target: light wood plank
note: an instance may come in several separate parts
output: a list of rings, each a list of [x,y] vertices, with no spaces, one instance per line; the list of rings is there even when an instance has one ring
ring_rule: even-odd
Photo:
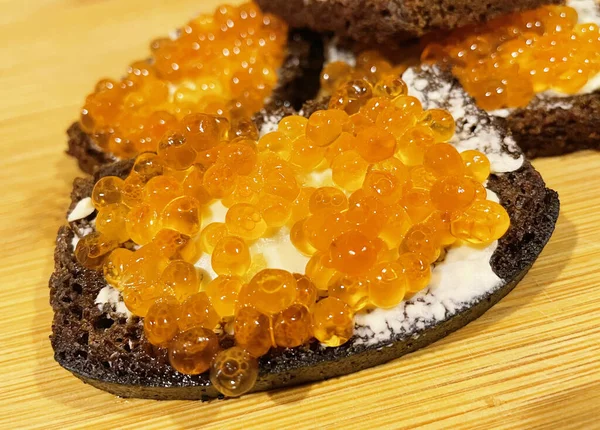
[[[48,338],[52,314],[48,301],[47,281],[52,269],[53,241],[64,216],[73,177],[79,174],[74,162],[65,156],[65,129],[76,117],[84,96],[101,76],[119,76],[131,59],[146,57],[148,42],[184,22],[200,10],[210,10],[218,1],[166,0],[0,0],[0,126],[1,144],[0,259],[0,428],[136,428],[161,429],[169,427],[244,428],[252,427],[299,428],[429,427],[434,428],[600,428],[596,417],[600,402],[600,336],[599,313],[600,203],[600,154],[589,152],[534,162],[551,186],[561,194],[562,211],[554,237],[526,279],[507,298],[480,319],[433,346],[386,365],[322,383],[274,392],[250,395],[240,399],[203,404],[192,402],[161,402],[119,399],[83,384],[54,362]]]

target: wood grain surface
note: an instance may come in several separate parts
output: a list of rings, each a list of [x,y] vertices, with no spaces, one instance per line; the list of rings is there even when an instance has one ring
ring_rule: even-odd
[[[200,10],[213,9],[217,0],[0,0],[0,429],[29,428],[230,428],[518,428],[587,429],[600,427],[600,264],[600,154],[588,152],[534,162],[551,187],[560,192],[562,210],[555,234],[528,276],[513,292],[479,320],[430,347],[389,364],[325,382],[280,391],[250,395],[234,400],[210,402],[163,402],[120,399],[85,385],[54,362],[49,340],[52,313],[48,303],[47,282],[53,268],[52,256],[56,231],[64,221],[73,177],[80,174],[73,160],[64,155],[66,127],[76,118],[84,97],[101,76],[118,77],[131,60],[146,57],[148,41],[180,25]]]

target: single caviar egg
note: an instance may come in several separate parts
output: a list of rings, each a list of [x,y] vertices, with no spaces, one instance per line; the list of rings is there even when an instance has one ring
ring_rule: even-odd
[[[189,296],[186,300],[182,302],[180,309],[180,316],[178,322],[180,330],[184,331],[194,327],[203,327],[207,329],[212,330],[216,327],[220,320],[219,315],[217,314],[205,292],[197,292],[194,294]]]
[[[349,305],[337,298],[333,297],[328,297],[321,300],[314,305],[312,309],[313,327],[313,332],[316,339],[327,346],[332,347],[340,346],[349,340],[353,333],[354,325],[354,313]]]
[[[110,253],[103,263],[103,269],[104,277],[108,284],[119,290],[123,290],[122,281],[122,277],[129,260],[132,256],[133,252],[124,248],[117,248]]]
[[[243,285],[243,281],[239,276],[221,275],[214,279],[206,286],[205,291],[212,305],[217,313],[221,318],[233,316],[234,315],[239,293]]]
[[[219,149],[218,162],[225,164],[234,169],[240,175],[247,175],[251,173],[257,162],[257,158],[256,151],[251,147],[247,145],[239,143],[230,143],[221,146]]]
[[[301,304],[294,304],[274,316],[273,323],[273,332],[276,345],[282,347],[291,348],[302,345],[308,341],[312,336],[312,324],[311,315],[307,307]]]
[[[298,115],[292,115],[282,118],[278,125],[278,130],[293,140],[305,135],[305,131],[308,119],[302,116]]]
[[[300,187],[297,181],[294,170],[286,163],[284,161],[281,165],[274,167],[269,167],[265,168],[263,174],[264,183],[263,192],[279,196],[291,202],[293,202],[297,197],[300,191]]]
[[[178,132],[171,132],[164,136],[159,143],[158,148],[158,155],[166,165],[177,170],[184,170],[192,165],[196,156],[196,152],[183,135]]]
[[[479,182],[483,182],[487,179],[490,174],[490,164],[489,160],[486,155],[476,150],[467,150],[460,153],[466,168],[466,174],[470,176]]]
[[[235,186],[235,174],[233,169],[229,165],[221,163],[217,163],[208,168],[206,172],[204,173],[203,184],[211,197],[216,198],[223,198],[232,193]]]
[[[144,319],[144,333],[150,343],[157,345],[163,345],[170,341],[178,332],[179,304],[175,301],[167,298],[163,299],[162,298],[155,301],[150,307]]]
[[[297,284],[297,293],[295,303],[304,305],[304,306],[308,307],[312,306],[315,302],[317,298],[317,289],[315,285],[309,277],[301,274],[296,273],[293,275],[296,280]]]
[[[342,153],[336,156],[331,164],[332,172],[332,178],[335,184],[349,191],[355,191],[361,187],[365,178],[369,164],[360,155],[357,151],[350,150]]]
[[[278,269],[264,269],[256,274],[249,283],[248,295],[250,304],[261,312],[271,315],[281,311],[289,307],[295,301],[297,294],[297,286],[296,281],[292,274],[286,271]]]
[[[253,357],[259,357],[267,353],[272,345],[271,321],[269,317],[263,313],[251,307],[246,306],[241,308],[237,313],[234,322],[234,335],[236,343],[250,353]]]
[[[408,292],[417,292],[425,288],[429,283],[431,276],[431,270],[430,265],[417,254],[413,253],[401,253],[397,261],[403,270],[406,281],[406,288]]]
[[[440,256],[440,246],[439,239],[433,229],[426,224],[420,223],[412,226],[406,234],[400,247],[400,252],[410,252],[418,254],[428,263],[434,262]]]
[[[457,219],[452,221],[451,226],[452,234],[461,240],[473,243],[487,244],[502,237],[508,229],[510,225],[510,219],[508,214],[502,206],[492,201],[486,200],[478,200]]]
[[[159,212],[170,202],[183,194],[183,189],[180,183],[174,178],[170,176],[162,175],[150,179],[144,187],[144,202]]]
[[[210,330],[203,327],[193,327],[176,335],[169,345],[169,362],[174,369],[184,374],[195,375],[203,373],[209,369],[211,363],[217,355],[219,351],[219,344],[216,335]]]
[[[200,280],[196,269],[193,264],[181,260],[171,261],[162,273],[160,277],[160,282],[172,290],[178,300],[183,301],[188,297],[198,292],[200,285]]]
[[[357,136],[357,146],[356,148],[360,155],[367,161],[372,163],[388,159],[394,155],[396,148],[396,138],[390,133],[377,127],[369,127],[359,132]]]
[[[342,234],[334,240],[329,247],[329,251],[332,267],[344,273],[351,275],[360,275],[365,273],[372,267],[376,260],[377,251],[369,239],[363,234],[357,231],[349,231]]]
[[[391,204],[398,201],[402,194],[402,188],[403,182],[396,176],[388,172],[377,170],[369,170],[365,178],[363,189],[372,195],[378,198],[383,202],[387,204]]]
[[[201,218],[199,202],[195,198],[188,196],[182,196],[174,199],[163,208],[160,219],[162,227],[178,231],[185,235],[192,236],[196,235],[200,230]]]
[[[114,176],[106,176],[97,181],[92,191],[92,203],[96,209],[99,209],[110,204],[121,203],[121,190],[125,182],[121,178]]]
[[[251,260],[248,247],[244,240],[238,237],[232,236],[225,236],[216,243],[211,258],[211,264],[214,271],[221,275],[235,275],[240,276],[244,275],[250,266]]]
[[[123,300],[128,310],[132,312],[135,315],[142,317],[146,316],[151,306],[159,299],[169,299],[176,300],[171,291],[167,290],[161,285],[156,283],[145,286],[138,287],[134,286],[126,286],[123,292]]]
[[[311,140],[305,136],[300,136],[293,141],[291,149],[290,162],[306,171],[310,171],[316,167],[322,162],[324,154],[323,148],[319,147]],[[329,148],[334,145],[330,145]]]
[[[462,176],[448,176],[439,180],[432,186],[430,195],[432,204],[437,210],[446,211],[462,211],[468,208],[475,200],[475,187],[473,183],[469,178]]]
[[[465,170],[464,164],[460,155],[456,148],[450,144],[446,143],[438,143],[427,148],[424,155],[423,165],[439,177],[454,175],[463,175]]]
[[[127,206],[121,203],[113,203],[100,208],[96,217],[96,230],[108,238],[115,240],[120,243],[126,242],[130,238],[126,228],[126,220],[129,210]]]
[[[455,131],[455,122],[450,112],[442,109],[429,109],[424,111],[420,119],[420,124],[427,126],[433,133],[434,138],[438,142],[445,142],[451,139]]]
[[[333,269],[328,255],[323,252],[316,252],[310,259],[305,268],[305,273],[314,284],[318,290],[325,291],[327,290],[330,280],[335,273],[335,269]]]
[[[200,243],[203,251],[211,255],[218,241],[227,236],[228,232],[226,225],[223,223],[216,222],[206,225],[202,230],[200,236]]]
[[[318,146],[323,147],[330,145],[339,137],[342,132],[344,127],[348,121],[348,116],[345,112],[337,110],[321,110],[313,113],[309,119],[305,129],[306,136]]]
[[[140,245],[144,245],[152,241],[153,238],[159,230],[159,214],[153,207],[148,204],[142,203],[142,204],[132,207],[127,216],[126,221],[126,227],[129,237],[135,242]]]
[[[369,292],[367,278],[354,277],[341,274],[336,274],[331,280],[328,289],[328,293],[330,297],[336,297],[352,307],[355,312],[363,308],[368,304],[369,298]]]
[[[258,374],[258,361],[244,349],[237,346],[235,346],[219,352],[213,361],[210,371],[210,380],[214,387],[221,393],[230,397],[237,397],[251,390],[257,380]]]
[[[369,300],[373,305],[383,308],[390,308],[399,304],[402,300],[406,292],[407,283],[406,276],[403,271],[403,267],[398,262],[383,262],[376,265],[371,271],[368,278]]]
[[[121,198],[123,203],[130,208],[142,203],[144,195],[144,188],[145,182],[139,176],[130,174],[128,178],[124,182],[123,186],[121,189]]]
[[[150,242],[155,245],[161,254],[167,259],[174,260],[182,258],[182,253],[186,253],[186,247],[190,244],[191,238],[177,231],[168,229],[161,229]]]
[[[429,128],[422,126],[418,126],[409,129],[403,135],[398,138],[397,155],[404,164],[408,166],[418,166],[423,163],[426,151],[435,144],[435,137]]]
[[[431,200],[431,195],[429,190],[424,188],[411,188],[405,191],[400,201],[400,202],[404,207],[412,222],[417,223],[426,219],[435,209]]]
[[[101,270],[105,256],[119,245],[116,241],[108,239],[98,232],[93,232],[80,239],[76,245],[74,253],[77,261],[83,266],[89,269],[96,270]]]
[[[274,131],[266,134],[259,139],[257,147],[259,152],[266,151],[271,151],[278,154],[281,158],[285,160],[289,160],[291,156],[292,148],[292,139],[282,132],[278,131]]]
[[[239,203],[234,205],[227,211],[225,223],[230,234],[235,235],[247,240],[254,240],[263,236],[267,228],[267,225],[260,212],[256,207],[250,204],[243,203]]]
[[[380,80],[376,83],[373,89],[373,93],[378,96],[383,96],[388,97],[393,99],[397,97],[406,95],[408,92],[408,88],[406,84],[402,79],[397,76],[391,74],[386,76]]]
[[[219,143],[220,135],[219,126],[215,117],[211,115],[200,113],[194,113],[183,118],[181,125],[181,131],[186,141],[195,151],[200,152],[205,151],[213,147]]]

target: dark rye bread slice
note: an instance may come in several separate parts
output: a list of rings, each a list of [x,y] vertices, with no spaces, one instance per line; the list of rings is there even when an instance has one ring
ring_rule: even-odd
[[[315,342],[302,347],[290,349],[273,349],[260,359],[260,374],[254,391],[267,390],[340,376],[383,363],[423,347],[447,335],[480,316],[509,292],[527,272],[551,236],[558,215],[559,203],[557,193],[546,188],[541,177],[526,160],[517,171],[491,176],[487,186],[496,193],[511,217],[511,226],[490,258],[491,269],[504,283],[452,309],[445,308],[440,319],[409,320],[407,316],[408,306],[431,306],[422,298],[414,298],[406,302],[403,315],[411,324],[395,331],[392,326],[384,338],[364,329],[346,344],[337,348],[324,348]],[[206,375],[190,376],[175,372],[169,365],[165,353],[149,344],[143,334],[142,321],[135,316],[129,319],[109,304],[104,304],[101,309],[94,303],[99,292],[106,284],[101,273],[82,268],[74,259],[72,242],[74,235],[92,231],[93,214],[59,230],[55,255],[55,271],[50,280],[50,301],[54,311],[52,343],[59,364],[87,383],[120,396],[162,399],[207,399],[218,396]],[[79,200],[90,195],[93,185],[100,177],[108,175],[126,176],[131,167],[131,161],[122,161],[102,167],[92,178],[75,180],[72,196],[71,211]],[[507,139],[506,133],[499,129],[499,124],[477,109],[478,124],[464,123],[464,132],[487,133],[491,127]],[[273,111],[262,112],[262,125],[291,113],[290,108],[279,108]],[[306,104],[301,111],[306,115],[323,106],[323,101]],[[417,76],[441,79],[443,72],[422,71]],[[434,81],[431,88],[435,94],[443,83]],[[231,339],[224,338],[222,346],[231,345]],[[516,156],[515,148],[505,147]]]
[[[600,150],[600,90],[591,93],[565,97],[537,96],[526,108],[513,110],[506,118],[507,124],[517,142],[529,158],[560,155],[586,149]]]
[[[278,71],[278,82],[267,105],[270,110],[281,107],[291,107],[299,109],[305,101],[313,98],[318,94],[320,83],[320,73],[324,62],[322,37],[311,31],[301,30],[290,30],[288,37],[287,54],[283,64]],[[79,123],[75,122],[67,129],[68,141],[67,153],[76,159],[81,170],[91,175],[98,167],[117,160],[111,154],[105,152],[94,142],[94,138],[83,131]]]
[[[142,321],[136,317],[128,319],[106,303],[101,310],[94,302],[99,292],[106,284],[101,273],[85,269],[76,262],[73,256],[72,242],[74,231],[88,228],[91,216],[87,219],[59,229],[55,254],[55,270],[50,280],[50,302],[54,311],[51,341],[57,362],[85,382],[119,396],[159,399],[208,399],[219,395],[211,386],[206,374],[194,376],[180,374],[170,367],[165,353],[149,344],[143,334]],[[254,390],[258,391],[278,388],[331,378],[381,364],[435,342],[480,316],[512,290],[527,272],[551,236],[559,211],[558,196],[554,191],[547,189],[539,173],[526,161],[518,171],[491,177],[487,187],[494,191],[510,214],[512,224],[508,232],[500,241],[490,260],[492,270],[505,281],[504,285],[481,296],[443,321],[423,321],[420,327],[411,326],[408,332],[394,332],[384,341],[367,344],[350,341],[339,348],[323,348],[314,342],[307,346],[290,349],[273,349],[260,359],[260,375]],[[75,180],[72,196],[72,207],[81,199],[90,195],[95,180],[106,175],[126,176],[132,163],[124,161],[103,167],[91,178]],[[224,339],[224,347],[232,341]]]
[[[421,36],[432,31],[440,30],[444,31],[471,24],[479,23],[510,12],[531,9],[547,4],[560,4],[565,0],[387,0],[255,0],[265,12],[270,12],[282,17],[294,28],[308,28],[318,31],[333,32],[340,36],[367,43],[396,42]]]

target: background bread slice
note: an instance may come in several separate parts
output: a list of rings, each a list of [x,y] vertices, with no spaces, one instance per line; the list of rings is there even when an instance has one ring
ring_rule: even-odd
[[[387,0],[256,0],[260,7],[266,12],[271,12],[285,19],[292,27],[301,28],[305,27],[318,31],[334,32],[338,35],[366,43],[381,42],[396,42],[421,36],[434,30],[447,30],[488,20],[494,17],[511,12],[535,8],[545,4],[560,4],[563,0]]]
[[[288,35],[287,54],[285,59],[278,72],[278,82],[268,103],[269,109],[284,108],[300,108],[305,101],[316,96],[319,90],[320,83],[319,79],[324,60],[323,53],[323,41],[322,37],[313,32],[301,30],[291,30]],[[87,173],[91,174],[101,166],[116,160],[112,155],[101,150],[94,141],[93,137],[83,132],[78,122],[74,122],[67,131],[68,139],[68,146],[67,153],[76,159],[81,170]]]
[[[580,150],[589,149],[600,150],[600,89],[590,94],[584,94],[567,97],[561,97],[537,96],[526,108],[513,110],[506,118],[507,124],[520,147],[528,157],[556,156]]]

